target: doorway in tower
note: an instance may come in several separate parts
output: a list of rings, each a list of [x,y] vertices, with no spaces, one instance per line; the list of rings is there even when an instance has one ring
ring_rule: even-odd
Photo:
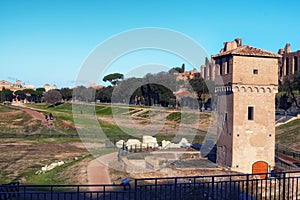
[[[268,173],[268,163],[263,161],[259,161],[255,162],[252,166],[252,172],[253,174],[262,173]],[[266,178],[266,174],[263,174],[259,175],[261,179],[265,179]]]

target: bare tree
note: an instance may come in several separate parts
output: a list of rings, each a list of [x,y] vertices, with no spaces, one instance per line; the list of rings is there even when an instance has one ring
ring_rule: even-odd
[[[57,103],[61,102],[62,98],[62,97],[61,93],[57,90],[50,90],[44,93],[44,101],[53,105],[57,104]]]

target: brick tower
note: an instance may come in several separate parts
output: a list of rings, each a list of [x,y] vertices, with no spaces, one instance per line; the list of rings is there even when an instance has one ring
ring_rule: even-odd
[[[216,65],[216,75],[215,79],[216,85],[215,90],[217,94],[217,102],[218,124],[217,131],[219,138],[217,144],[217,164],[232,170],[244,173],[251,173],[270,172],[273,168],[275,164],[274,158],[275,148],[275,95],[278,89],[278,59],[280,55],[246,45],[242,45],[242,39],[236,39],[232,42],[226,42],[223,48],[219,54],[212,56]]]

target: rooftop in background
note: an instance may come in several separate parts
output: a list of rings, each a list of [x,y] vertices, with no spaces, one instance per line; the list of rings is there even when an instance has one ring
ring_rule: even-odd
[[[231,42],[225,42],[224,44],[224,48],[221,49],[220,53],[212,56],[214,58],[223,56],[227,55],[231,55],[250,56],[269,57],[280,58],[281,56],[281,55],[271,52],[257,48],[247,45],[242,45],[242,39],[238,38]]]

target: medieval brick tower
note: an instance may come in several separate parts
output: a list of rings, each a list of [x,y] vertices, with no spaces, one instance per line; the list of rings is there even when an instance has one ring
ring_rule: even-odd
[[[278,59],[280,55],[246,45],[242,45],[241,39],[236,39],[232,42],[226,42],[223,48],[219,54],[212,56],[216,65],[216,75],[215,79],[216,85],[215,90],[217,94],[217,102],[218,124],[217,131],[219,138],[217,144],[217,164],[235,171],[246,173],[252,173],[269,172],[274,167],[275,163],[274,153],[275,149],[275,95],[278,89]]]

